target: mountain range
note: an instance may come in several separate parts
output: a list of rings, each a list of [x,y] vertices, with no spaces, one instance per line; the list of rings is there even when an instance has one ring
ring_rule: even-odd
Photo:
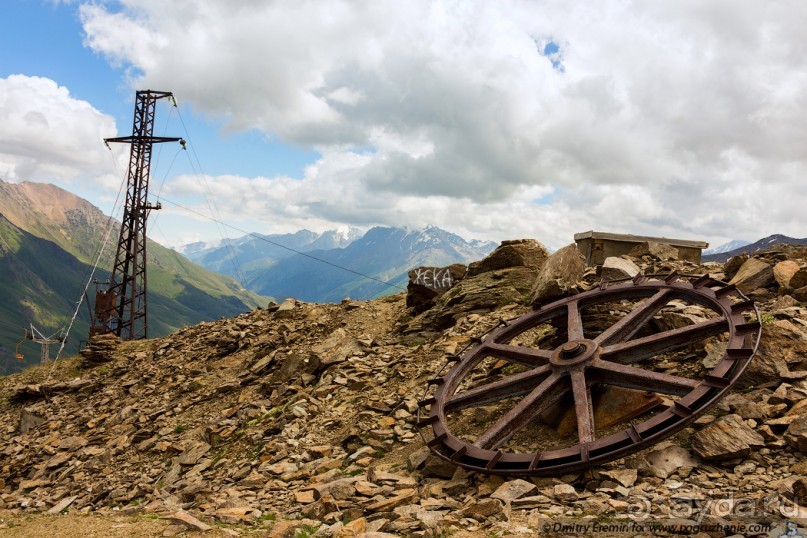
[[[192,261],[210,270],[225,274],[245,283],[253,276],[272,266],[280,260],[293,256],[297,253],[345,247],[362,235],[358,229],[352,228],[345,231],[330,230],[320,234],[307,230],[301,230],[294,233],[265,235],[254,233],[234,239],[226,239],[213,242],[197,242],[184,245],[178,250]]]
[[[703,250],[702,255],[707,255],[720,254],[738,249],[745,246],[750,244],[750,241],[742,240],[733,240],[726,243],[719,245],[715,247]]]
[[[289,297],[312,302],[334,302],[349,297],[353,299],[368,299],[405,290],[408,270],[418,266],[442,266],[454,263],[465,263],[481,259],[496,247],[496,243],[476,240],[469,241],[432,225],[417,230],[389,227],[374,227],[361,236],[355,229],[345,232],[329,231],[319,234],[304,229],[293,234],[265,235],[254,234],[205,248],[197,243],[184,246],[181,251],[192,260],[211,270],[217,270],[240,279],[247,288],[259,294],[280,299]]]
[[[736,240],[726,244],[725,247],[732,246],[732,243],[740,245],[731,249],[719,247],[710,251],[704,251],[702,258],[703,262],[711,261],[724,262],[734,256],[745,253],[750,254],[770,247],[776,244],[784,244],[807,245],[807,238],[794,238],[779,234],[773,234],[752,243],[745,241]]]
[[[25,341],[21,348],[25,361],[14,360],[15,346],[24,336],[23,330],[31,324],[46,335],[67,327],[91,272],[101,240],[109,225],[109,217],[87,201],[53,185],[27,182],[9,183],[0,180],[0,324],[0,375],[39,361],[38,345]],[[183,326],[244,312],[266,303],[267,299],[246,290],[233,279],[202,268],[174,251],[149,240],[147,245],[149,280],[149,336],[165,335]],[[89,326],[89,308],[82,305],[67,342],[67,351],[75,355],[80,340],[86,338]],[[94,278],[102,282],[108,280],[114,256],[119,229],[116,223],[110,233],[110,238]],[[94,298],[94,286],[90,286],[87,295]]]

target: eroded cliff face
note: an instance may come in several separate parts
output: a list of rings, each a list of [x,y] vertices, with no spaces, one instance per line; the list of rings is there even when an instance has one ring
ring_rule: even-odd
[[[419,314],[407,309],[404,294],[373,301],[315,305],[290,300],[273,307],[186,328],[164,338],[132,342],[98,337],[81,356],[0,379],[0,509],[12,513],[54,510],[161,514],[190,529],[218,523],[236,524],[237,532],[292,536],[295,528],[324,535],[352,536],[367,532],[430,536],[448,532],[468,536],[501,532],[527,536],[564,518],[650,521],[665,518],[736,520],[739,503],[753,503],[752,518],[778,523],[786,517],[801,517],[807,481],[803,452],[807,452],[807,306],[794,283],[807,263],[807,249],[784,247],[744,260],[702,265],[645,255],[625,260],[647,273],[709,274],[743,285],[762,310],[763,333],[759,353],[735,390],[688,428],[660,445],[585,472],[549,478],[504,478],[465,471],[431,455],[418,434],[414,419],[428,379],[435,377],[447,359],[503,321],[530,311],[537,284],[557,281],[551,299],[592,289],[601,281],[596,268],[567,272],[550,257],[506,267],[491,259]],[[657,358],[664,372],[695,375],[714,361],[713,342],[705,342],[685,363],[679,353]],[[665,310],[651,321],[658,327],[679,327],[696,322],[704,314],[689,305]],[[592,313],[589,328],[625,314],[618,305],[609,311]],[[504,374],[503,364],[494,363],[480,375],[494,381]],[[705,508],[725,499],[733,501],[727,514]],[[542,269],[559,266],[556,279]],[[508,259],[525,259],[508,249]],[[478,421],[493,420],[481,412]]]

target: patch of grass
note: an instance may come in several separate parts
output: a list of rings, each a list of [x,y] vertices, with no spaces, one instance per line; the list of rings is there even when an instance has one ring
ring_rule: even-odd
[[[217,452],[214,456],[212,460],[212,464],[210,465],[214,466],[223,458],[227,450],[226,447]]]
[[[263,450],[264,446],[264,442],[259,442],[249,449],[247,452],[249,459],[258,459]]]
[[[305,524],[295,530],[294,538],[309,538],[314,536],[318,529],[318,526],[316,526]]]
[[[178,424],[174,429],[174,433],[179,434],[183,433],[185,430],[186,432],[187,426],[184,424]]]
[[[277,514],[276,514],[272,512],[264,512],[256,521],[259,523],[269,522],[273,522],[277,520]]]
[[[775,317],[772,313],[763,311],[760,314],[759,323],[763,326],[767,325],[776,321]],[[757,316],[752,316],[749,322],[753,322],[757,321]]]

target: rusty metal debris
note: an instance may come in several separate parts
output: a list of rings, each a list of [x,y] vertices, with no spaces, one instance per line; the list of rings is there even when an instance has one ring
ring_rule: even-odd
[[[448,372],[429,381],[418,415],[418,425],[426,443],[437,456],[470,470],[506,475],[555,475],[581,470],[634,453],[676,433],[712,406],[734,385],[748,365],[758,345],[761,329],[757,307],[736,288],[704,275],[639,275],[630,281],[604,282],[592,290],[551,303],[498,327],[460,356],[451,358]],[[659,401],[642,409],[629,409],[616,421],[598,421],[597,408],[614,399],[604,391],[615,389],[640,392]],[[654,330],[651,321],[674,306],[678,309],[691,304],[705,315],[679,327]],[[725,347],[710,371],[691,356],[708,339]],[[552,425],[556,416],[573,407],[577,423],[572,436],[563,437]],[[674,351],[686,357],[683,366],[686,376],[664,363]],[[542,337],[537,345],[534,332],[549,328],[553,338]],[[634,305],[621,318],[611,305]],[[598,316],[605,325],[595,329],[590,318]]]

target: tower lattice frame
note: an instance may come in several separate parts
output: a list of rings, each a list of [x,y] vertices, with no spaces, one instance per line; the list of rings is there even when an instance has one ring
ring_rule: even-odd
[[[104,142],[130,143],[131,147],[125,206],[116,253],[108,289],[97,291],[94,317],[89,336],[111,332],[126,340],[148,338],[147,279],[147,256],[146,223],[150,212],[161,208],[160,204],[153,205],[148,202],[148,191],[153,143],[184,141],[179,137],[153,137],[155,113],[157,100],[174,97],[171,92],[144,90],[136,92],[132,136],[108,138]]]

